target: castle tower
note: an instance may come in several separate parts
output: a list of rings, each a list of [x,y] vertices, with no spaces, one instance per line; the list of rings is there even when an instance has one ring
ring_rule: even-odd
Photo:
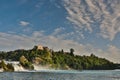
[[[43,46],[39,45],[37,47],[38,50],[43,50],[44,49]]]

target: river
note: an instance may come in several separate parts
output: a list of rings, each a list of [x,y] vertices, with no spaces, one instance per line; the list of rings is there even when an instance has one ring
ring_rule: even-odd
[[[0,80],[120,80],[120,70],[92,70],[78,71],[74,71],[70,70],[72,71],[60,70],[42,70],[40,71],[32,71],[16,72],[0,72]]]

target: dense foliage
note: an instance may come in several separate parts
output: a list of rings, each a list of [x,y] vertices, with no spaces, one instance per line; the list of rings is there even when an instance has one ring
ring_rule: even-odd
[[[74,55],[74,49],[72,49],[71,47],[70,52],[64,52],[63,50],[59,51],[56,51],[56,52],[50,49],[46,48],[45,48],[42,50],[37,49],[37,46],[34,47],[34,48],[30,50],[26,50],[22,49],[23,50],[18,50],[6,52],[0,52],[0,60],[5,59],[5,60],[20,61],[21,65],[25,67],[25,68],[34,69],[33,65],[32,64],[32,63],[40,65],[48,65],[52,68],[59,69],[68,69],[83,70],[83,69],[86,70],[107,70],[119,68],[120,65],[118,64],[114,64],[114,63],[109,61],[104,58],[100,58],[96,56],[93,54],[89,55],[91,56],[86,56]]]
[[[13,68],[12,64],[7,63],[9,64],[4,64],[6,63],[2,60],[0,63],[0,68],[1,68],[5,71],[14,71],[14,66]]]
[[[27,69],[33,70],[34,68],[31,62],[30,62],[23,56],[21,56],[19,61],[22,66]]]

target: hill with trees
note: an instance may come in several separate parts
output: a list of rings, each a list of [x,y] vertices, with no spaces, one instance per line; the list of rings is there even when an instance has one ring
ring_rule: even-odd
[[[44,66],[46,65],[50,67],[50,68],[57,69],[70,70],[68,69],[79,70],[110,70],[117,69],[119,68],[120,70],[120,64],[116,64],[104,58],[100,58],[96,56],[93,54],[89,55],[91,56],[87,56],[83,55],[85,56],[76,55],[74,54],[74,50],[72,47],[69,52],[64,52],[64,50],[63,49],[59,51],[55,51],[48,48],[49,47],[44,47],[39,49],[38,46],[34,46],[34,48],[29,50],[19,49],[14,51],[4,52],[5,51],[0,52],[0,61],[1,59],[0,67],[2,67],[7,71],[12,71],[14,70],[12,66],[9,64],[4,64],[3,60],[12,61],[19,61],[22,66],[27,69],[33,70],[34,68],[33,64],[41,65]],[[9,67],[6,67],[7,66]]]

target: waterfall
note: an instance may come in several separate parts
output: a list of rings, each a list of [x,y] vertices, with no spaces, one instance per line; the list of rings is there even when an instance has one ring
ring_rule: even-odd
[[[33,64],[34,66],[34,70],[38,71],[51,70],[55,70],[51,68],[50,65],[45,65],[45,66]]]
[[[8,63],[13,65],[14,69],[14,71],[28,71],[22,67],[19,62],[20,61],[5,61],[6,64],[8,64]]]
[[[15,72],[16,71],[27,71],[19,64],[13,64]]]
[[[14,71],[30,71],[28,70],[23,67],[22,66],[19,62],[20,61],[5,61],[6,64],[8,64],[8,63],[13,65],[14,69]],[[50,65],[43,66],[41,65],[33,64],[35,72],[36,71],[40,71],[49,70],[54,70],[50,68]],[[1,72],[4,70],[0,69],[0,73]]]

